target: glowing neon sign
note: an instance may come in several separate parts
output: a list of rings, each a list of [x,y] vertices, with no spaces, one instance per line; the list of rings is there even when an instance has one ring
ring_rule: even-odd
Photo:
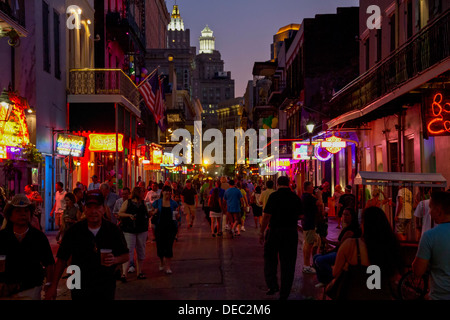
[[[321,147],[317,147],[315,150],[315,155],[318,160],[323,161],[327,161],[332,158],[332,153],[328,152],[329,151]]]
[[[89,140],[90,142],[88,150],[94,152],[116,152],[116,134],[89,134]],[[118,151],[121,152],[123,151],[123,135],[118,133]]]
[[[334,136],[331,137],[327,138],[326,137],[325,141],[321,142],[321,147],[326,149],[329,152],[333,154],[337,153],[338,152],[342,149],[346,147],[346,141],[342,141],[342,139],[338,137]]]
[[[85,152],[86,141],[86,137],[72,135],[64,134],[58,134],[56,142],[56,153],[60,155],[70,155],[74,157],[83,157]]]
[[[450,116],[445,120],[443,114],[450,114],[450,104],[449,102],[442,104],[443,100],[443,96],[440,92],[434,95],[432,104],[430,109],[428,120],[427,129],[429,134],[434,136],[435,135],[442,135],[450,133]]]
[[[289,169],[290,165],[291,164],[289,159],[276,159],[276,170],[279,171],[287,171]]]

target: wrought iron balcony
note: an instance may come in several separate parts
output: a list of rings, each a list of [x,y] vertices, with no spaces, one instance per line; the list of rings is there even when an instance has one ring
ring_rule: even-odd
[[[139,106],[140,94],[137,88],[131,79],[120,69],[75,69],[70,70],[69,89],[71,95],[120,95],[127,99],[131,103],[135,106]]]
[[[334,117],[344,114],[351,111],[360,110],[366,106],[398,88],[409,80],[426,72],[426,70],[450,57],[450,11],[449,9],[436,20],[431,23],[418,33],[406,43],[396,50],[365,73],[360,76],[337,93],[331,100],[331,109]]]

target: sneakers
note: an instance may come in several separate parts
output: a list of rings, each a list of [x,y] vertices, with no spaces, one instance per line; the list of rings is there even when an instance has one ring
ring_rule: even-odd
[[[166,274],[172,274],[172,270],[171,269],[167,269],[166,272]]]
[[[134,273],[136,271],[134,267],[135,266],[130,266],[128,270],[128,273]]]
[[[226,225],[225,226],[225,230],[230,230],[230,226],[228,224]]]
[[[244,226],[242,226],[241,229],[241,231],[245,232],[246,231]]]
[[[316,270],[312,267],[308,266],[304,267],[303,268],[303,273],[310,274],[316,274]]]
[[[159,267],[159,271],[163,271],[164,269],[164,265],[160,265]]]

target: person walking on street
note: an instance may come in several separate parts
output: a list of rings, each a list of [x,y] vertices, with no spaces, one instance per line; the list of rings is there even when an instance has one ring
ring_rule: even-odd
[[[237,184],[237,188],[241,191],[243,198],[243,204],[241,207],[241,218],[240,225],[237,227],[239,228],[238,235],[240,235],[240,231],[246,232],[245,228],[244,224],[245,224],[246,215],[249,211],[248,198],[245,188],[241,182],[238,182]]]
[[[208,207],[210,207],[211,227],[212,238],[213,237],[217,236],[215,235],[221,236],[222,234],[221,230],[222,212],[222,200],[220,196],[220,190],[219,188],[215,188],[211,190],[211,194],[209,197],[208,203]]]
[[[417,254],[412,266],[414,274],[419,278],[429,269],[431,272],[430,299],[435,300],[450,300],[450,208],[450,192],[436,191],[431,194],[431,199],[429,204],[431,217],[436,224],[434,228],[427,231],[421,237]]]
[[[232,217],[231,236],[234,237],[236,232],[237,232],[236,236],[240,236],[240,229],[239,227],[241,223],[241,209],[244,205],[244,200],[241,191],[235,186],[235,182],[232,178],[229,182],[230,187],[225,191],[224,198],[227,204],[227,211],[230,215]]]
[[[73,193],[76,199],[75,205],[77,206],[82,215],[83,215],[84,209],[84,194],[82,189],[77,187],[73,191]],[[81,217],[80,218],[81,220]]]
[[[97,175],[94,175],[90,178],[92,179],[92,183],[90,183],[88,187],[88,191],[96,190],[100,189],[100,185],[101,185],[99,181],[99,179]]]
[[[134,257],[134,253],[136,250],[137,261],[136,270],[138,279],[146,279],[143,269],[146,245],[148,235],[149,221],[149,211],[144,201],[144,196],[145,190],[140,187],[134,187],[130,199],[124,201],[118,215],[121,220],[120,227],[124,235],[129,251],[130,260],[126,261],[123,265],[123,272],[121,278],[121,282],[126,282],[127,278],[126,271],[129,267],[131,258]]]
[[[144,200],[145,202],[151,205],[157,200],[161,197],[161,192],[158,188],[158,184],[156,182],[152,184],[152,189],[149,191],[147,193]],[[154,215],[151,219],[151,230],[152,228],[153,237],[152,241],[153,243],[156,239],[155,238],[155,224],[156,224],[155,220],[155,216]]]
[[[289,189],[289,178],[285,176],[280,176],[277,181],[279,187],[277,191],[271,194],[264,209],[263,218],[260,233],[260,243],[264,245],[264,274],[266,283],[268,287],[267,295],[273,295],[280,290],[280,300],[286,300],[289,296],[293,284],[297,254],[298,238],[297,224],[303,212],[302,200],[294,193]],[[277,274],[278,258],[280,262],[281,280],[281,286],[278,285]]]
[[[35,191],[33,185],[27,185],[24,190],[26,195],[30,201],[34,204],[35,208],[35,212],[32,213],[32,220],[31,224],[36,228],[42,231],[41,220],[42,213],[42,209],[43,199],[39,193],[39,192]]]
[[[77,222],[81,219],[81,213],[77,206],[76,205],[76,199],[73,193],[66,193],[65,198],[64,197],[66,204],[62,217],[62,222],[60,232],[60,239],[62,239],[64,235],[70,227],[71,227]],[[60,240],[57,242],[59,243],[62,241]]]
[[[261,195],[260,200],[262,203],[262,209],[264,210],[266,204],[270,195],[274,192],[275,192],[274,187],[274,183],[272,180],[268,180],[266,183],[266,190],[262,191]]]
[[[35,228],[30,224],[31,216],[34,211],[34,204],[23,194],[18,194],[5,206],[4,215],[6,222],[6,228],[0,231],[0,255],[6,257],[0,269],[0,298],[40,300],[44,279],[49,283],[53,277],[54,265],[55,263],[49,242],[44,233],[40,230]],[[44,289],[48,288],[47,284]]]
[[[118,222],[117,218],[115,217],[113,213],[114,209],[114,206],[116,202],[120,197],[116,193],[112,192],[112,191],[109,184],[105,183],[104,183],[100,185],[100,190],[102,193],[105,199],[105,204],[109,209],[111,213],[111,222],[115,224],[119,223]]]
[[[80,268],[81,275],[80,279],[81,285],[79,289],[71,289],[72,300],[96,301],[101,300],[114,300],[115,296],[116,283],[115,272],[116,266],[128,261],[129,255],[127,245],[123,234],[119,228],[111,222],[104,219],[105,209],[105,199],[99,190],[87,191],[86,198],[86,206],[85,213],[86,219],[81,221],[68,230],[63,239],[56,256],[57,258],[53,280],[46,293],[45,300],[52,300],[56,299],[57,289],[59,281],[69,261]]]
[[[65,207],[65,201],[64,199],[66,192],[63,188],[63,183],[61,182],[57,182],[55,186],[56,191],[55,194],[55,203],[50,213],[50,216],[55,219],[54,220],[58,230],[61,228],[61,217],[64,211]],[[56,239],[58,242],[60,238],[59,232]]]
[[[187,215],[187,219],[189,223],[188,228],[192,228],[195,218],[196,213],[196,209],[198,206],[198,197],[197,192],[192,185],[191,181],[187,179],[186,184],[186,185],[181,194],[181,198],[182,200],[183,206]]]
[[[306,181],[304,184],[302,199],[304,213],[302,221],[302,225],[304,238],[303,245],[303,254],[304,260],[303,273],[316,274],[315,268],[311,267],[311,263],[312,249],[316,241],[317,235],[315,230],[316,228],[316,220],[319,212],[318,211],[317,203],[318,199],[313,195],[314,190],[312,182]]]
[[[152,203],[153,211],[150,213],[155,215],[156,219],[156,235],[157,255],[160,259],[160,263],[159,270],[163,272],[165,268],[166,274],[172,274],[171,265],[171,260],[173,257],[173,245],[177,232],[177,221],[179,217],[179,213],[177,213],[178,203],[171,199],[172,195],[172,187],[168,186],[164,186],[162,190],[163,197]]]
[[[252,207],[255,225],[255,228],[258,228],[258,221],[260,226],[261,226],[262,222],[262,218],[263,204],[261,201],[261,187],[257,186],[251,197],[252,201]]]

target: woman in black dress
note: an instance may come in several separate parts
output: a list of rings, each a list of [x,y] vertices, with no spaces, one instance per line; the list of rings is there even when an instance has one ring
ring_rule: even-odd
[[[154,201],[152,205],[154,209],[153,214],[155,214],[155,234],[157,249],[157,254],[160,259],[160,265],[159,270],[162,271],[166,268],[166,274],[171,274],[172,272],[170,265],[173,254],[173,245],[177,231],[177,221],[179,217],[179,213],[175,210],[178,208],[178,203],[171,199],[172,194],[172,190],[171,186],[164,186],[162,190],[162,198]]]

